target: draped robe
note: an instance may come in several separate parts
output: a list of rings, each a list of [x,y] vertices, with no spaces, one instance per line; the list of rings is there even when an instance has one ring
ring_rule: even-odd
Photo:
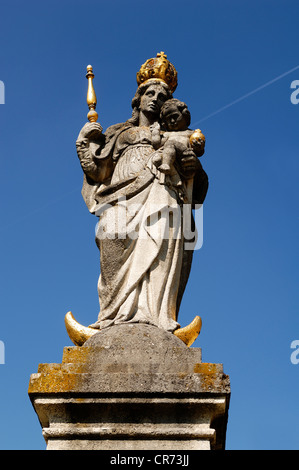
[[[92,327],[102,329],[116,324],[134,322],[151,324],[172,332],[180,326],[177,320],[179,304],[185,287],[191,266],[192,252],[185,252],[182,222],[182,202],[177,186],[170,181],[184,181],[178,173],[164,180],[152,161],[155,151],[151,143],[150,128],[126,124],[113,126],[106,131],[106,143],[99,155],[93,157],[99,166],[115,162],[111,178],[103,183],[96,183],[85,176],[82,193],[89,210],[100,217],[96,233],[96,242],[100,252],[100,263],[101,269],[98,285],[100,308],[98,320]],[[193,202],[200,202],[204,199],[207,189],[207,177],[200,165],[196,175],[198,182],[197,195]]]

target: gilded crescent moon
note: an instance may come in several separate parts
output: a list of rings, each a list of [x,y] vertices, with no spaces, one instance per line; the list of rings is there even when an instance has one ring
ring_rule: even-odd
[[[77,346],[83,346],[86,341],[92,336],[100,331],[100,330],[89,327],[85,327],[76,321],[71,311],[69,311],[65,316],[65,324],[67,332],[72,342]],[[180,328],[174,331],[174,335],[181,339],[189,348],[197,338],[199,334],[201,329],[202,323],[201,317],[196,316],[192,322],[188,325],[186,327]]]

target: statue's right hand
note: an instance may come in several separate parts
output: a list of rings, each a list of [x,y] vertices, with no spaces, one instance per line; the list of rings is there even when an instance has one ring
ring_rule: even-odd
[[[78,154],[80,161],[85,156],[85,152],[89,149],[91,141],[101,146],[103,138],[102,130],[102,126],[97,122],[87,122],[83,127],[80,132],[76,141],[76,146]]]
[[[91,138],[94,139],[100,138],[102,134],[102,126],[97,122],[87,122],[83,127],[80,132],[78,139],[79,140],[87,139],[90,140]]]
[[[96,122],[88,122],[83,127],[80,132],[76,142],[76,147],[81,166],[85,174],[95,182],[100,183],[111,177],[113,171],[112,164],[112,159],[106,157],[102,162],[101,157],[101,152],[105,145],[105,134],[102,134],[102,126]]]

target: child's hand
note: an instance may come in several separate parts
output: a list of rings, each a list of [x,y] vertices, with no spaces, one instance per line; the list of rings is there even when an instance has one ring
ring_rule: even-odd
[[[203,139],[197,138],[199,139],[193,139],[192,142],[192,148],[195,153],[197,157],[201,157],[203,155],[205,146],[205,142]]]
[[[205,142],[205,137],[203,133],[202,133],[200,129],[196,129],[192,134],[190,137],[190,144],[192,148],[197,156],[198,157],[202,156],[204,152]]]

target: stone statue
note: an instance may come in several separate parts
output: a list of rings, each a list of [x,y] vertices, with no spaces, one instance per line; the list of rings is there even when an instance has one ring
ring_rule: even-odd
[[[188,204],[192,207],[203,202],[207,193],[208,179],[198,158],[204,154],[205,139],[201,131],[190,131],[190,114],[185,103],[172,98],[177,85],[177,72],[162,51],[156,58],[148,60],[137,74],[138,87],[132,102],[132,117],[125,122],[111,126],[103,133],[101,125],[97,122],[96,101],[91,82],[93,76],[91,66],[88,70],[90,101],[89,122],[83,126],[76,142],[77,151],[84,176],[82,194],[89,211],[99,217],[96,235],[96,243],[100,251],[100,275],[98,285],[100,308],[98,320],[87,328],[78,324],[70,312],[66,316],[67,331],[75,344],[82,345],[88,337],[105,328],[124,323],[143,323],[156,326],[176,335],[189,345],[195,340],[201,328],[201,319],[197,316],[189,327],[181,328],[178,322],[178,311],[191,268],[192,250],[186,249],[183,228],[183,205]]]

